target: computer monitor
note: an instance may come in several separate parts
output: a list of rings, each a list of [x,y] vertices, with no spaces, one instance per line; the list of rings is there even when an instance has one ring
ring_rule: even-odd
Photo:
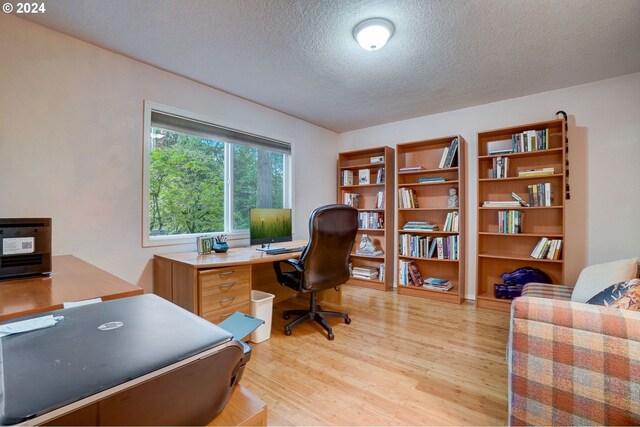
[[[253,245],[261,244],[263,248],[272,243],[292,241],[292,234],[291,209],[259,208],[252,208],[250,211],[250,244]]]

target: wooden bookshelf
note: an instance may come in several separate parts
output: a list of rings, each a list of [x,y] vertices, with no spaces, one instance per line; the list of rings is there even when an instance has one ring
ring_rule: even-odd
[[[537,268],[547,273],[555,284],[564,283],[565,221],[565,129],[564,120],[551,120],[478,133],[478,163],[477,260],[476,307],[509,311],[512,300],[494,298],[494,284],[503,283],[501,275],[526,266]],[[493,150],[508,146],[513,134],[518,134],[531,130],[548,130],[548,148],[529,151],[498,154],[492,154]],[[551,206],[483,207],[484,201],[513,201],[512,192],[516,193],[526,201],[530,203],[528,186],[540,183],[551,183]],[[560,259],[554,260],[532,258],[531,253],[541,237],[563,240]],[[498,212],[502,210],[513,210],[521,212],[523,216],[520,233],[503,233],[499,230]],[[507,177],[494,179],[492,171],[494,160],[499,157],[508,158]],[[517,172],[542,168],[553,167],[553,174],[534,177],[520,177]]]
[[[464,300],[465,280],[465,227],[466,217],[465,213],[466,183],[465,176],[466,142],[460,135],[427,140],[398,144],[396,148],[396,189],[395,194],[397,206],[402,206],[398,203],[400,189],[410,189],[415,193],[418,207],[396,209],[399,245],[403,234],[431,237],[429,242],[436,238],[447,238],[451,236],[458,236],[458,259],[440,259],[436,256],[431,258],[402,255],[398,247],[398,266],[403,261],[413,261],[424,279],[431,277],[446,279],[453,283],[453,288],[447,291],[439,291],[411,285],[402,285],[398,279],[397,291],[401,294],[444,301],[459,304]],[[458,137],[457,153],[451,167],[438,168],[446,146],[450,147],[451,141]],[[438,230],[434,231],[403,230],[403,226],[409,221],[427,221],[438,225]],[[449,212],[458,212],[458,232],[444,231],[444,223]],[[457,190],[459,204],[457,208],[446,207],[449,197],[448,190],[454,186]],[[419,178],[444,178],[443,182],[420,183]],[[402,168],[422,166],[424,170],[416,171],[401,171]]]
[[[355,193],[359,195],[358,214],[377,214],[382,217],[382,224],[381,228],[360,227],[357,234],[352,252],[352,267],[365,266],[377,268],[380,272],[380,265],[384,263],[384,278],[367,279],[352,277],[346,284],[386,291],[393,287],[394,269],[393,255],[394,239],[393,231],[394,195],[394,148],[384,146],[362,150],[338,153],[338,187],[337,191],[338,203],[344,203],[344,193]],[[370,256],[356,255],[363,234],[367,234],[378,248],[385,252],[379,256]],[[369,169],[369,184],[359,183],[359,171]],[[345,171],[353,172],[353,184],[344,186],[342,178]],[[384,168],[384,179],[382,183],[377,182],[378,171]],[[381,207],[377,206],[379,191],[384,195],[384,201]],[[383,162],[371,163],[371,157],[383,157]]]

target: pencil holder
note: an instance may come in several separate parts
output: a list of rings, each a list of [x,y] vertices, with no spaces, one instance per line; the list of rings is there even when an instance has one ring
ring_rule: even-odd
[[[227,242],[223,242],[221,243],[214,243],[213,247],[213,251],[217,253],[224,253],[228,251],[229,247]]]

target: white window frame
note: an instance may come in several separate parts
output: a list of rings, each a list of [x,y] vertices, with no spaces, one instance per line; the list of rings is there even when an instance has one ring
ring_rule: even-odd
[[[249,244],[249,229],[239,230],[233,229],[233,155],[232,144],[225,142],[225,148],[224,172],[225,176],[224,197],[224,225],[225,231],[221,232],[152,236],[149,232],[150,178],[150,156],[152,144],[151,131],[151,111],[175,115],[208,123],[233,129],[233,126],[226,126],[208,117],[195,113],[149,101],[144,101],[143,148],[142,229],[142,247],[149,247],[190,244],[195,244],[197,236],[216,234],[226,234],[231,247]],[[283,169],[283,207],[293,209],[293,185],[292,168],[294,153],[294,145],[290,143],[291,151]],[[247,133],[260,134],[255,132],[249,132],[242,130],[237,131],[241,133]],[[292,217],[292,227],[295,221]]]

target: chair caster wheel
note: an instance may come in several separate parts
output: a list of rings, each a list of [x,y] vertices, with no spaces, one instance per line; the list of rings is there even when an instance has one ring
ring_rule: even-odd
[[[284,332],[286,336],[290,336],[292,332],[292,330],[287,326],[285,326],[284,331]]]
[[[283,317],[286,321],[287,320],[290,318],[290,315],[285,313],[284,312]]]
[[[334,340],[335,336],[332,332],[329,332],[327,337],[329,341],[330,340]]]
[[[345,317],[344,322],[345,324],[349,324],[351,323],[351,319],[349,317]]]

